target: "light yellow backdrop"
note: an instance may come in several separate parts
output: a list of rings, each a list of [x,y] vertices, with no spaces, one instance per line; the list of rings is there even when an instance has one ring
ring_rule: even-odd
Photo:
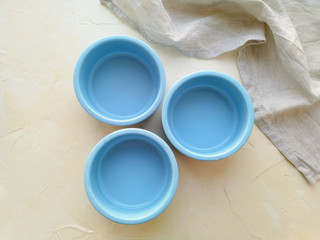
[[[175,198],[164,213],[150,222],[135,226],[128,226],[116,224],[102,217],[90,204],[85,193],[83,181],[83,171],[87,156],[95,144],[107,134],[119,128],[101,123],[90,116],[82,109],[75,96],[72,83],[74,66],[82,51],[91,43],[103,37],[124,34],[146,41],[143,37],[117,18],[97,0],[86,1],[66,0],[34,0],[26,1],[0,0],[0,97],[0,239],[68,240],[73,239],[238,239],[320,239],[320,182],[314,186],[309,185],[301,174],[284,158],[256,126],[249,140],[242,149],[229,158],[216,162],[201,162],[186,157],[175,151],[180,173],[179,185]],[[167,74],[167,90],[184,75],[201,70],[212,70],[224,72],[241,81],[236,65],[237,52],[232,52],[211,60],[201,60],[184,57],[176,50],[149,43],[162,59]],[[162,135],[158,111],[150,119],[135,127],[142,127]]]

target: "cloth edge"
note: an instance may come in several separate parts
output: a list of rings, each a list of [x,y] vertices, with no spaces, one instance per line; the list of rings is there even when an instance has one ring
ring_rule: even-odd
[[[266,121],[262,118],[255,120],[255,122],[265,135],[275,146],[285,157],[290,162],[303,174],[310,184],[314,184],[318,181],[320,180],[320,174],[315,173],[311,171],[309,167],[297,156],[294,153],[286,143],[286,142],[281,139],[274,131]]]

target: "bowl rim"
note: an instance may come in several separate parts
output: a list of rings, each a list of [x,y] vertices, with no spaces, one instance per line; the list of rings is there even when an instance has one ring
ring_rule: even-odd
[[[165,71],[162,63],[159,57],[153,49],[148,45],[142,41],[132,37],[124,35],[116,35],[103,38],[94,42],[87,47],[80,56],[76,64],[74,72],[73,79],[74,90],[77,98],[80,103],[85,110],[92,116],[102,122],[113,125],[118,126],[127,126],[135,124],[140,122],[146,119],[153,114],[160,104],[163,98],[165,92],[166,84],[166,80]],[[80,85],[80,74],[82,66],[85,60],[91,51],[92,52],[96,48],[102,45],[107,44],[116,41],[125,41],[131,44],[133,44],[145,50],[151,57],[154,61],[159,73],[159,89],[156,94],[157,94],[155,99],[149,108],[141,114],[137,116],[131,118],[125,119],[118,119],[106,116],[96,111],[86,99],[83,95]]]
[[[184,77],[179,81],[170,89],[165,98],[163,103],[161,116],[163,128],[165,133],[169,140],[175,148],[185,155],[198,160],[209,161],[213,161],[222,159],[227,157],[238,151],[245,143],[248,139],[252,131],[254,120],[254,114],[252,102],[249,95],[245,89],[240,83],[230,76],[226,74],[220,72],[214,71],[198,71],[190,74]],[[243,96],[245,103],[247,111],[248,120],[245,124],[245,132],[240,141],[238,141],[236,145],[219,155],[215,154],[210,154],[198,153],[190,150],[184,147],[175,137],[172,132],[168,122],[168,112],[170,103],[173,96],[179,88],[187,82],[191,81],[195,78],[201,77],[203,76],[219,77],[233,85],[239,92]]]
[[[177,188],[179,175],[178,170],[178,166],[174,155],[172,151],[165,141],[155,134],[149,131],[142,129],[132,128],[128,128],[113,132],[106,136],[98,142],[91,152],[86,163],[84,173],[84,180],[85,190],[90,201],[96,210],[105,217],[117,223],[130,225],[143,223],[149,221],[153,219],[162,213],[168,206],[172,200],[175,194]],[[93,164],[97,159],[96,157],[99,151],[111,141],[116,138],[127,135],[135,135],[135,134],[146,137],[147,140],[151,140],[159,145],[163,149],[165,153],[168,157],[168,162],[171,170],[171,174],[172,178],[170,183],[168,187],[163,195],[161,195],[161,201],[154,206],[156,206],[150,214],[141,217],[135,218],[122,218],[108,212],[103,206],[100,202],[99,198],[96,198],[94,191],[91,184],[92,170]]]

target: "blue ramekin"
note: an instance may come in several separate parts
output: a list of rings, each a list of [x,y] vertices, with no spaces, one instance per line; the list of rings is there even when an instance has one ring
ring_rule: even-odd
[[[169,146],[158,136],[146,130],[132,128],[128,128],[111,133],[102,139],[94,148],[90,154],[85,167],[84,176],[84,182],[87,195],[92,204],[102,215],[111,220],[123,224],[138,224],[146,222],[156,217],[165,210],[171,201],[175,194],[178,182],[178,169],[175,157]]]
[[[138,123],[146,119],[157,109],[163,98],[166,86],[165,72],[162,64],[158,56],[148,45],[141,41],[128,36],[111,36],[97,41],[89,46],[81,55],[76,65],[74,73],[74,89],[79,102],[88,113],[97,119],[108,124],[120,126],[126,126]]]
[[[164,101],[162,111],[162,123],[166,135],[175,148],[184,154],[195,159],[208,161],[217,160],[228,157],[240,149],[249,137],[253,127],[254,117],[254,113],[252,103],[250,98],[243,86],[230,76],[222,73],[210,71],[202,71],[186,76],[170,89]]]

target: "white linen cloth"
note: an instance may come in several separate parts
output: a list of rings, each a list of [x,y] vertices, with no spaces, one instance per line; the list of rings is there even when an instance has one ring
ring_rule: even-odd
[[[118,15],[143,34],[149,41],[175,47],[187,56],[201,58],[212,58],[226,52],[240,48],[239,52],[238,65],[242,80],[253,101],[255,113],[255,120],[257,125],[296,168],[303,173],[309,182],[313,184],[320,179],[320,34],[320,1],[316,0],[301,1],[297,0],[233,0],[229,1],[215,0],[101,0]]]

